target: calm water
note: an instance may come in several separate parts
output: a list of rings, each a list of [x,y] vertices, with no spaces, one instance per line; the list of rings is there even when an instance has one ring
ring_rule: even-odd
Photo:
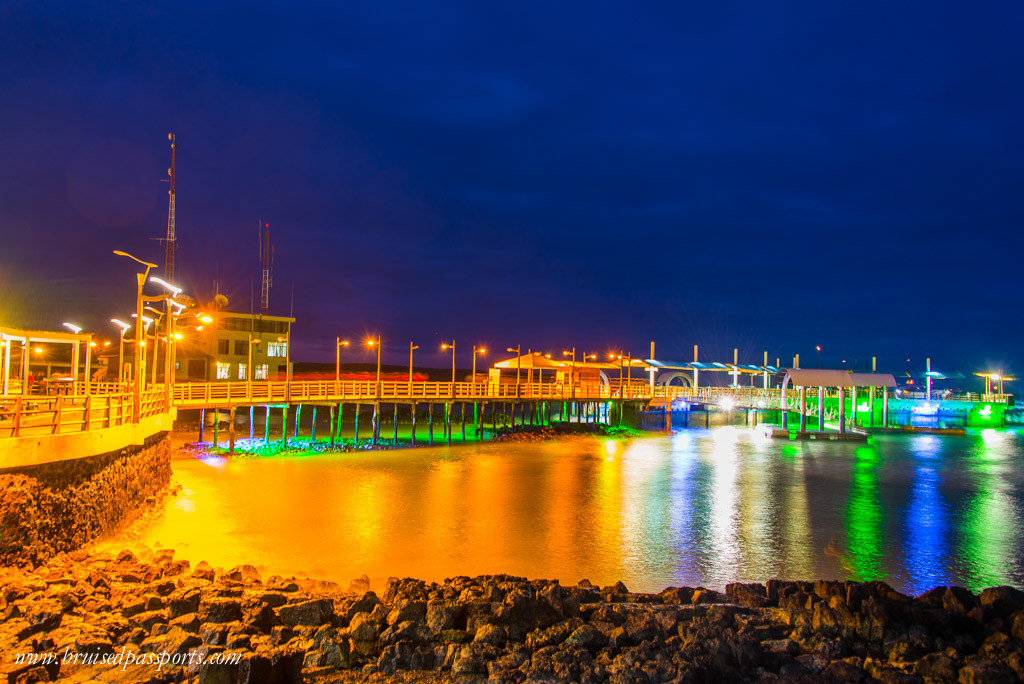
[[[178,556],[219,566],[252,563],[267,573],[303,573],[344,582],[366,573],[377,588],[391,575],[437,580],[448,576],[503,572],[573,582],[586,578],[603,585],[622,579],[631,589],[656,591],[670,585],[721,587],[731,581],[763,581],[772,577],[882,579],[913,594],[941,584],[955,583],[977,588],[997,584],[1024,585],[1023,435],[990,430],[964,437],[884,436],[867,445],[773,441],[747,429],[724,427],[628,441],[607,439],[537,444],[508,444],[226,461],[221,459],[174,461],[174,477],[185,488],[154,521],[135,536],[112,541],[117,548],[132,540],[178,548]]]

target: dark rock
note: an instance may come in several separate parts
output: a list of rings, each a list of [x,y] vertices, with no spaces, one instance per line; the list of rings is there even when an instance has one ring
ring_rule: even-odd
[[[170,618],[175,618],[190,613],[197,613],[201,598],[201,593],[199,589],[191,588],[180,592],[176,592],[171,595],[168,601],[168,609]]]
[[[371,591],[367,591],[356,601],[345,610],[345,617],[350,620],[358,613],[372,613],[377,606],[381,603],[379,599],[375,593]]]
[[[279,608],[278,612],[281,622],[289,626],[306,625],[318,625],[330,623],[334,614],[333,602],[329,599],[316,599],[292,604],[288,604]]]
[[[956,662],[947,655],[939,653],[932,653],[921,658],[913,665],[913,673],[918,676],[930,681],[941,682],[956,682],[958,667]]]
[[[472,642],[477,643],[491,644],[495,646],[503,646],[508,639],[508,635],[506,631],[502,626],[498,625],[485,624],[478,629]]]
[[[198,613],[200,620],[204,623],[226,623],[242,620],[242,611],[240,602],[233,599],[214,599],[200,604]]]
[[[605,635],[593,626],[589,624],[583,624],[578,627],[565,639],[565,643],[575,647],[589,649],[596,649],[602,647],[607,641]]]
[[[1009,586],[1001,586],[984,589],[978,598],[979,606],[991,608],[999,617],[1007,618],[1017,611],[1024,609],[1024,592]]]
[[[962,684],[1011,684],[1018,681],[1015,673],[1007,666],[991,660],[983,659],[972,659],[963,665],[958,674],[958,681]]]

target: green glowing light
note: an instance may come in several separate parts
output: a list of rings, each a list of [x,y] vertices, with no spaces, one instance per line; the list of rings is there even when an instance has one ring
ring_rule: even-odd
[[[876,451],[869,447],[862,447],[857,449],[847,514],[847,541],[851,556],[848,569],[858,581],[867,581],[885,578],[886,574],[881,564],[882,554],[882,532],[884,524],[884,515],[878,492],[878,467],[881,461]]]
[[[986,404],[983,408],[979,410],[978,415],[983,418],[987,419],[991,418],[992,413],[992,409],[990,404]]]
[[[869,410],[869,405],[867,402],[863,402],[857,406],[857,412],[868,412]]]

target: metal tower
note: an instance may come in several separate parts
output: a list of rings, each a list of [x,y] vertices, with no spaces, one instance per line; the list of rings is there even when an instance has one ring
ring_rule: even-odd
[[[259,246],[260,244],[260,256],[262,267],[261,310],[262,315],[267,315],[269,311],[269,294],[272,281],[273,252],[270,244],[269,229],[269,223],[261,223],[259,227],[260,233]]]
[[[172,154],[171,166],[168,170],[169,182],[169,201],[165,260],[165,279],[173,283],[175,260],[175,174],[176,150],[175,137],[174,133],[168,133]]]

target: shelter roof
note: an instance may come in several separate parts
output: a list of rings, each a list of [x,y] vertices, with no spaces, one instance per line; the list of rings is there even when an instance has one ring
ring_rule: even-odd
[[[24,342],[28,340],[44,343],[73,343],[88,342],[93,338],[91,333],[75,333],[68,331],[58,331],[28,330],[11,326],[0,326],[0,339],[9,339]]]
[[[839,369],[797,369],[789,368],[785,370],[794,385],[798,386],[823,387],[896,387],[895,377],[890,374],[876,373],[853,373]]]

